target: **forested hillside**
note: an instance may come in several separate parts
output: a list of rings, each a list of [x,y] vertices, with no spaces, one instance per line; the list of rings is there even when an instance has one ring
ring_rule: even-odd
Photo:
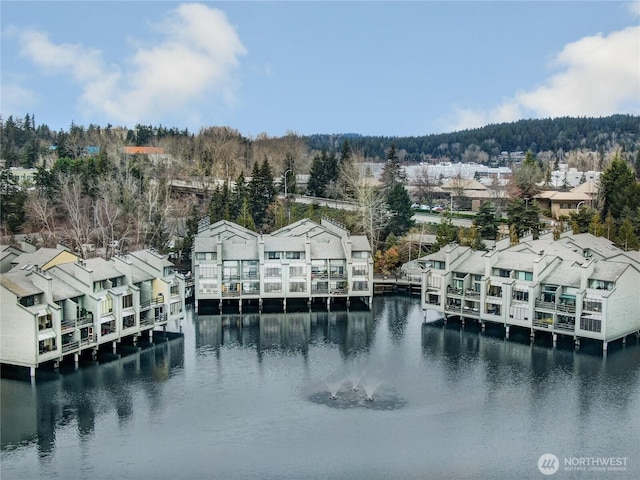
[[[446,157],[453,162],[466,161],[465,155],[472,161],[476,160],[474,152],[484,152],[483,158],[496,159],[502,151],[530,151],[535,153],[550,151],[555,153],[583,149],[599,152],[607,152],[617,146],[629,152],[637,151],[640,140],[640,117],[628,115],[614,115],[602,118],[565,118],[533,120],[522,120],[517,122],[491,125],[471,130],[414,137],[384,137],[362,136],[356,134],[334,135],[313,135],[305,138],[310,148],[317,150],[325,149],[330,150],[339,148],[344,140],[348,140],[354,151],[360,151],[365,158],[380,159],[385,158],[385,151],[392,142],[403,153],[405,161],[424,161],[431,158],[441,158]]]

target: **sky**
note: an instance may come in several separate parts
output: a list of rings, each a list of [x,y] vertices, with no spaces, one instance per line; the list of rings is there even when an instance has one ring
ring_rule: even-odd
[[[264,134],[270,136],[350,133],[387,136],[415,136],[443,133],[522,119],[568,116],[597,117],[621,113],[640,115],[640,2],[592,1],[246,1],[224,2],[123,1],[0,1],[0,113],[3,119],[33,114],[37,124],[47,124],[52,130],[68,129],[71,124],[133,127],[137,124],[183,128],[196,132],[208,126],[228,126],[251,138]]]

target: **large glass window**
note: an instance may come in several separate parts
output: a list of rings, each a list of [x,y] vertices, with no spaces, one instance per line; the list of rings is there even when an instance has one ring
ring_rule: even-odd
[[[516,278],[519,280],[532,281],[533,279],[533,274],[532,272],[522,271],[517,271],[516,274]]]
[[[593,312],[602,312],[602,301],[597,299],[590,299],[588,298],[583,301],[583,310]]]
[[[306,274],[306,267],[303,265],[299,266],[290,266],[289,273],[290,277],[304,277]]]
[[[289,285],[289,291],[292,292],[305,292],[306,290],[306,282],[304,281],[291,281]]]
[[[353,284],[353,291],[367,291],[368,289],[368,281],[364,280],[365,281],[354,281]]]
[[[200,279],[201,278],[216,278],[217,276],[217,265],[213,264],[203,264],[199,266]]]
[[[122,308],[124,309],[133,307],[133,294],[129,294],[122,297]]]
[[[269,266],[265,266],[265,276],[266,278],[270,278],[275,277],[280,278],[282,275],[280,266],[275,266],[267,265]]]

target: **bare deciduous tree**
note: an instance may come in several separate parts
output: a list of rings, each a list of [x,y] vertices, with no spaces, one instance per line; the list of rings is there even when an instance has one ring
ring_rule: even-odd
[[[347,187],[346,192],[347,200],[355,203],[359,221],[358,220],[359,233],[365,234],[369,240],[373,252],[377,251],[378,244],[380,243],[380,236],[388,222],[386,198],[383,191],[376,185],[372,184],[371,179],[365,175],[365,167],[359,162],[355,162],[342,167],[339,175]]]
[[[84,196],[80,177],[76,176],[60,176],[61,205],[66,221],[63,228],[65,236],[80,253],[84,258],[88,253],[82,246],[90,243],[94,233],[92,215],[92,207],[90,198]]]
[[[51,246],[56,243],[56,230],[57,226],[56,215],[56,206],[53,200],[41,191],[34,191],[29,194],[25,207],[27,221],[33,232],[39,232],[44,246]]]

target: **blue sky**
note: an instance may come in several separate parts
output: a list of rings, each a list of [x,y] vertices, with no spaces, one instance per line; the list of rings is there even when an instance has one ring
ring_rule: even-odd
[[[565,116],[604,116],[616,113],[640,114],[640,2],[590,1],[448,1],[204,2],[136,1],[1,1],[1,58],[0,111],[3,118],[31,113],[55,130],[75,124],[120,125],[131,127],[138,123],[199,130],[203,126],[228,125],[246,136],[325,133],[353,133],[395,136],[425,135],[523,119]]]

